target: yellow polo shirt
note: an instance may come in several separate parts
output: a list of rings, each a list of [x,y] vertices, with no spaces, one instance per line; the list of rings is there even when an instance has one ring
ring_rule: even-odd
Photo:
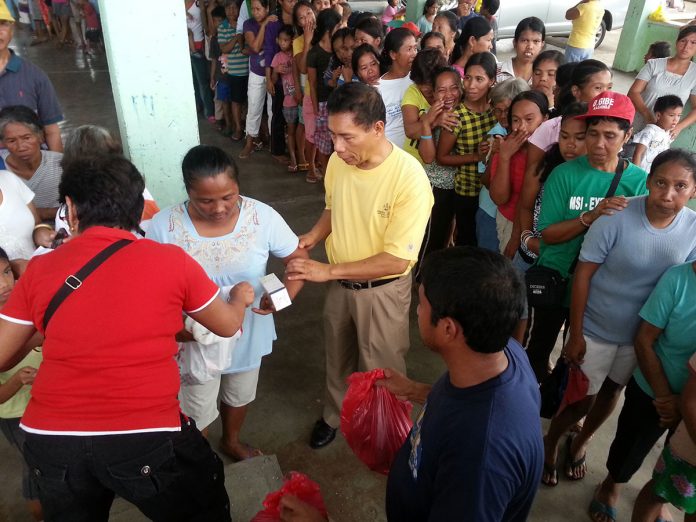
[[[576,5],[576,8],[580,12],[580,16],[572,21],[572,29],[567,44],[578,49],[589,49],[594,48],[594,43],[595,35],[601,23],[604,13],[604,8],[600,0],[591,0],[588,2]]]
[[[325,181],[326,199],[326,209],[331,211],[331,221],[332,231],[326,240],[326,251],[331,264],[357,261],[385,252],[411,262],[403,274],[407,274],[416,262],[434,200],[428,179],[421,164],[411,155],[394,145],[392,150],[383,163],[373,169],[363,170],[347,164],[334,153],[328,161]],[[402,274],[393,274],[384,277],[391,277]]]

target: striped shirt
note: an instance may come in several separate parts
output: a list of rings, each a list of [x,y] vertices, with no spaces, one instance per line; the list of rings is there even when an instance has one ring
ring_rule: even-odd
[[[48,151],[41,150],[42,157],[40,165],[30,179],[19,178],[36,194],[33,203],[38,208],[55,208],[59,207],[59,191],[58,189],[62,174],[62,168],[60,164],[63,154],[58,152]],[[6,164],[6,169],[11,171],[10,165],[7,165],[6,159],[9,155],[9,150],[1,150],[0,155]]]
[[[477,113],[470,110],[462,103],[455,112],[459,120],[458,125],[453,129],[453,133],[456,137],[455,151],[457,155],[472,154],[477,152],[479,144],[485,139],[488,132],[496,123],[492,108],[482,113]],[[475,197],[479,195],[481,187],[481,181],[476,162],[471,162],[460,166],[455,178],[455,190],[458,195]]]
[[[229,54],[223,54],[223,63],[226,63],[227,74],[231,76],[248,76],[249,72],[249,61],[248,57],[242,54],[244,43],[242,39],[242,46],[236,45]],[[224,20],[218,27],[218,43],[221,47],[226,44],[238,34],[236,28],[231,26],[228,20]]]

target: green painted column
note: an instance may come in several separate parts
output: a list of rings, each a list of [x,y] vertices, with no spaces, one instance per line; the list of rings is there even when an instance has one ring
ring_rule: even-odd
[[[189,148],[199,143],[198,125],[188,45],[185,8],[182,0],[173,0],[165,2],[136,0],[99,0],[106,50],[120,133],[125,153],[144,175],[147,186],[161,208],[182,201],[185,197],[180,167],[183,156]]]
[[[643,42],[649,38],[648,34],[649,33],[647,16],[651,13],[659,6],[661,0],[630,0],[624,24],[613,63],[613,68],[627,72],[632,72],[638,69],[642,66],[642,58],[645,52],[641,51]]]
[[[406,13],[406,20],[410,21],[415,23],[419,19],[423,12],[424,4],[425,6],[425,0],[409,0],[407,4]]]

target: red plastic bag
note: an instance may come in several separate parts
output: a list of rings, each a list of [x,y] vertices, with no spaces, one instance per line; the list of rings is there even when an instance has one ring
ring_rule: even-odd
[[[299,499],[309,504],[316,509],[325,517],[327,517],[327,511],[321,495],[319,485],[304,474],[292,471],[286,477],[283,485],[279,490],[269,493],[263,501],[263,505],[265,509],[261,511],[253,518],[251,522],[280,522],[280,502],[283,497],[288,494],[296,496]]]
[[[349,387],[343,402],[341,414],[341,430],[349,445],[358,458],[364,462],[370,469],[384,474],[388,473],[395,456],[407,437],[412,425],[410,414],[412,407],[411,403],[398,400],[395,395],[382,386],[374,386],[376,381],[384,378],[384,372],[381,368],[362,373],[358,372],[348,376]]]

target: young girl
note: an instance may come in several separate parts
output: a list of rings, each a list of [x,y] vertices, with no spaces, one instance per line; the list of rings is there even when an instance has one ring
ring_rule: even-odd
[[[451,131],[443,130],[437,147],[437,160],[440,165],[458,167],[458,172],[455,178],[457,233],[455,243],[459,245],[476,245],[476,225],[475,218],[478,207],[478,199],[481,183],[476,164],[485,158],[490,146],[484,139],[485,135],[494,125],[496,120],[488,100],[491,87],[495,83],[496,65],[495,57],[490,53],[478,53],[473,55],[466,64],[464,82],[465,99],[455,111],[459,119],[458,125]]]
[[[336,27],[340,24],[341,18],[337,12],[331,9],[327,9],[319,13],[317,20],[317,27],[312,39],[312,47],[307,56],[308,83],[310,87],[311,101],[316,118],[316,128],[313,138],[319,165],[314,171],[310,171],[306,177],[307,183],[315,183],[323,177],[328,158],[333,150],[331,137],[328,128],[328,119],[327,102],[332,88],[324,83],[323,76],[328,66],[332,55],[331,38]]]
[[[282,84],[284,96],[283,103],[283,116],[287,126],[287,146],[290,158],[290,163],[288,166],[288,172],[297,172],[298,168],[296,150],[296,126],[298,119],[298,105],[295,95],[296,87],[292,70],[292,40],[294,33],[293,27],[289,25],[284,25],[281,29],[278,35],[278,43],[280,50],[273,58],[271,65],[273,69],[272,78],[273,83],[277,84],[280,78]]]
[[[515,56],[510,58],[499,65],[497,76],[498,83],[510,77],[517,77],[523,79],[531,84],[533,73],[532,69],[534,60],[541,51],[544,45],[545,39],[545,27],[543,21],[536,17],[532,16],[524,19],[519,22],[515,30],[513,44],[515,51]]]
[[[456,167],[442,165],[435,161],[438,142],[441,135],[441,122],[449,117],[457,116],[455,110],[459,107],[463,93],[462,83],[458,72],[450,67],[442,67],[432,74],[433,103],[427,113],[420,119],[422,139],[418,142],[418,150],[433,189],[434,203],[419,258],[420,264],[430,252],[444,248],[448,246],[453,221],[455,214],[455,183]]]
[[[526,165],[527,139],[548,116],[548,102],[543,93],[532,90],[518,94],[513,100],[508,113],[510,133],[500,144],[499,152],[493,156],[490,172],[490,194],[493,201],[497,206],[496,226],[501,254],[505,251],[512,232],[513,222],[516,216]]]
[[[19,426],[20,420],[29,401],[31,387],[42,359],[40,350],[31,349],[22,361],[6,372],[0,372],[0,429],[10,443],[21,452],[25,433]],[[22,487],[22,494],[34,519],[38,521],[43,520],[42,510],[36,487],[30,479],[28,466],[23,462]],[[0,248],[0,311],[8,299],[15,284],[14,277],[7,254],[4,250]],[[26,346],[38,347],[42,341],[40,334],[35,334]]]
[[[362,44],[353,51],[351,62],[353,70],[359,81],[376,87],[380,80],[380,57],[376,49],[371,44]]]
[[[381,20],[386,32],[390,32],[389,23],[395,19],[399,17],[404,15],[406,11],[406,7],[399,7],[400,0],[387,0],[387,5],[384,10],[382,15]]]
[[[533,65],[532,89],[541,92],[547,96],[550,112],[554,107],[554,94],[556,86],[556,75],[558,68],[563,64],[563,53],[553,50],[548,50],[540,53],[534,60]]]
[[[385,46],[382,54],[383,64],[388,70],[381,78],[377,88],[381,95],[386,108],[385,136],[398,147],[403,147],[406,138],[401,105],[404,94],[409,86],[413,83],[409,76],[410,70],[417,53],[417,44],[412,32],[404,28],[396,28],[389,33],[385,39]]]
[[[432,30],[442,34],[445,40],[445,53],[447,57],[451,56],[455,47],[455,40],[458,30],[458,19],[456,15],[449,11],[442,11],[437,14],[433,20]]]
[[[434,19],[437,13],[439,6],[438,0],[426,0],[423,10],[422,16],[418,19],[416,24],[420,32],[424,34],[432,31]]]
[[[344,84],[344,83],[353,81],[353,72],[351,66],[351,60],[353,52],[352,44],[354,40],[350,28],[340,28],[334,32],[331,42],[333,54],[330,60],[329,65],[323,76],[323,80],[329,87],[334,88]]]
[[[467,22],[458,39],[452,57],[452,64],[455,69],[459,71],[461,76],[464,76],[464,66],[473,54],[481,52],[487,52],[492,49],[493,37],[493,31],[488,21],[482,17],[475,17]]]
[[[252,17],[244,22],[243,27],[245,42],[249,49],[249,72],[247,96],[248,100],[248,108],[246,120],[246,143],[239,157],[243,159],[249,157],[255,147],[262,147],[262,142],[258,140],[265,100],[266,104],[269,125],[272,119],[272,99],[271,94],[267,92],[263,50],[263,46],[266,28],[268,24],[277,21],[277,16],[273,15],[269,16],[269,0],[251,0],[251,13]]]
[[[355,45],[369,44],[379,51],[381,50],[384,36],[381,24],[377,19],[373,17],[362,19],[355,27]]]
[[[444,35],[441,33],[432,31],[423,35],[420,41],[420,49],[422,50],[431,48],[436,49],[447,59],[446,49],[445,46],[446,44]]]
[[[308,0],[299,0],[293,9],[293,24],[297,35],[293,41],[293,73],[295,81],[295,85],[301,87],[296,92],[296,100],[300,107],[298,112],[297,147],[299,156],[298,171],[314,170],[314,161],[315,151],[313,142],[314,126],[314,118],[306,119],[307,112],[312,112],[309,88],[307,82],[306,58],[308,53],[316,22],[315,15],[311,5]]]

